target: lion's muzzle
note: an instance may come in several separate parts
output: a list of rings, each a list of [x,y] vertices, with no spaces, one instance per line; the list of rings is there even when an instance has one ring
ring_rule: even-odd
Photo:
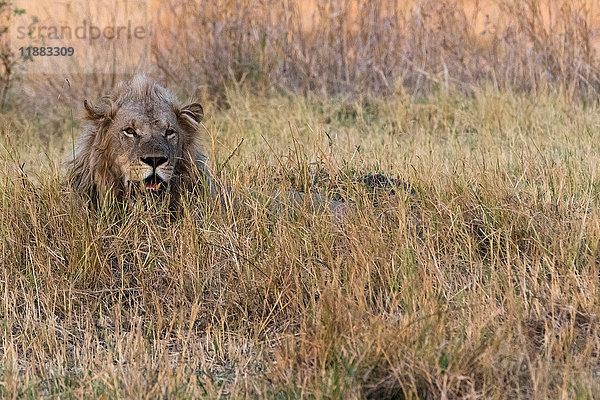
[[[153,192],[157,192],[163,189],[164,182],[162,177],[160,177],[157,170],[168,162],[168,158],[163,156],[151,156],[149,157],[141,157],[140,160],[142,163],[152,167],[152,175],[148,176],[144,181],[146,189]]]

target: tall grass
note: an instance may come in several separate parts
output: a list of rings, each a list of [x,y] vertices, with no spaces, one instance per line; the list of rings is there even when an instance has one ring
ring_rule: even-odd
[[[149,58],[150,64],[142,71],[149,74],[186,95],[224,98],[226,88],[232,86],[251,88],[259,94],[275,89],[298,94],[390,95],[401,89],[406,90],[415,98],[437,91],[458,91],[471,94],[478,86],[492,84],[495,88],[536,94],[543,91],[566,94],[571,99],[595,100],[600,86],[599,41],[596,34],[600,27],[600,16],[594,2],[586,0],[499,0],[495,1],[421,0],[402,1],[314,0],[295,1],[205,0],[192,1],[168,0],[149,3],[148,18],[153,32],[149,56],[147,47],[127,51],[128,57],[116,57],[114,75],[84,74],[97,64],[88,62],[80,68],[83,74],[26,75],[13,86],[20,107],[32,110],[54,108],[57,100],[91,98],[119,81],[130,66]],[[105,57],[107,47],[121,45],[100,40],[84,45],[96,49],[95,57]],[[0,70],[0,79],[7,72]],[[123,50],[116,48],[110,54]]]
[[[235,210],[193,194],[177,219],[149,207],[123,211],[119,205],[108,205],[99,212],[91,212],[62,188],[58,167],[27,168],[39,151],[59,151],[39,140],[39,127],[16,116],[5,116],[0,135],[0,393],[7,398],[67,397],[136,398],[176,397],[375,398],[592,398],[600,389],[600,322],[598,247],[600,238],[598,136],[599,114],[596,106],[573,105],[552,96],[531,97],[486,88],[469,97],[440,94],[415,104],[410,94],[363,102],[283,96],[259,98],[248,92],[228,91],[228,110],[207,102],[206,133],[215,164],[222,165],[243,135],[244,143],[221,170],[220,179],[242,191],[247,188],[267,194],[278,187],[337,189],[352,199],[356,208],[341,222],[310,210],[274,214],[263,201],[251,201]],[[344,176],[381,169],[410,181],[417,193],[380,199],[376,208],[366,188],[349,186]]]
[[[600,22],[590,1],[527,0],[523,1],[503,0],[492,2],[446,0],[401,2],[389,0],[368,1],[348,0],[283,1],[267,2],[245,1],[200,1],[183,3],[177,0],[162,3],[156,19],[157,37],[154,50],[156,71],[171,84],[202,83],[219,93],[225,82],[252,83],[262,88],[276,86],[301,92],[338,93],[359,92],[367,89],[374,93],[392,93],[400,85],[408,88],[416,95],[428,94],[432,89],[457,89],[468,92],[482,82],[492,82],[496,87],[532,91],[554,85],[566,89],[570,95],[597,94],[599,85],[598,41],[594,36]]]
[[[584,1],[500,0],[494,2],[313,0],[304,2],[224,0],[186,2],[169,0],[152,9],[155,32],[149,73],[180,94],[201,97],[207,117],[203,132],[217,178],[241,192],[264,193],[265,197],[251,196],[236,210],[192,192],[176,217],[159,207],[128,208],[111,203],[94,212],[63,186],[63,156],[72,152],[72,133],[79,128],[74,116],[84,96],[93,100],[120,78],[114,75],[21,76],[10,97],[12,111],[0,116],[0,396],[8,398],[178,398],[255,397],[280,398],[592,398],[600,392],[599,190],[600,186],[597,38],[598,20],[593,3]],[[264,200],[275,190],[316,190],[354,205],[343,221],[310,209],[274,212]],[[416,192],[379,197],[350,178],[378,170],[409,182]]]

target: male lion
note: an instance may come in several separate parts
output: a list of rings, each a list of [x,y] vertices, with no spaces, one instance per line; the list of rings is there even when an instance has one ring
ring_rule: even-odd
[[[205,159],[198,134],[199,124],[203,117],[203,110],[201,104],[195,103],[184,106],[168,91],[143,75],[137,75],[132,80],[119,83],[112,94],[105,96],[96,107],[85,101],[86,118],[89,122],[79,137],[70,173],[70,183],[79,192],[89,194],[93,202],[103,199],[110,191],[120,200],[125,200],[138,192],[161,194],[168,190],[175,197],[195,183],[198,169],[203,172]]]
[[[184,106],[167,90],[143,75],[138,75],[129,81],[121,82],[111,94],[103,98],[95,107],[84,100],[88,123],[79,137],[74,158],[71,165],[69,181],[76,191],[88,194],[94,203],[100,202],[110,193],[123,202],[138,196],[160,196],[168,191],[171,199],[176,201],[181,194],[197,185],[205,184],[210,195],[231,194],[230,189],[219,186],[210,176],[200,140],[199,125],[204,116],[201,104],[193,103]],[[291,191],[284,194],[275,193],[276,204],[281,204],[281,197],[287,198],[292,205],[297,207],[308,200],[314,205],[325,205],[337,214],[342,213],[346,205],[314,194],[306,195]],[[234,202],[239,204],[240,196],[235,196]]]

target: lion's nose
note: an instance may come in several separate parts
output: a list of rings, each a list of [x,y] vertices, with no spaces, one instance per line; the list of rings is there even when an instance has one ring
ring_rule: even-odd
[[[153,167],[155,169],[161,165],[167,163],[168,159],[167,157],[159,156],[157,157],[143,157],[142,156],[141,161],[146,164]]]

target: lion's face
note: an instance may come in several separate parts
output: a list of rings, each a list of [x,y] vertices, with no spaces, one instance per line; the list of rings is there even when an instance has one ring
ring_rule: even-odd
[[[121,105],[107,131],[107,135],[110,137],[115,157],[114,163],[119,167],[124,187],[131,189],[140,189],[158,193],[164,191],[173,177],[177,161],[183,158],[183,141],[181,135],[181,128],[174,112],[171,108],[156,106],[151,109],[135,103]]]
[[[72,180],[80,190],[96,192],[100,195],[107,190],[116,190],[121,197],[139,193],[162,194],[177,181],[190,176],[190,171],[203,156],[197,140],[199,124],[203,116],[203,109],[197,102],[183,107],[170,92],[143,76],[137,76],[130,81],[121,83],[112,95],[105,97],[103,102],[95,107],[84,101],[87,117],[91,122],[84,130],[78,144],[78,151],[73,161]]]

